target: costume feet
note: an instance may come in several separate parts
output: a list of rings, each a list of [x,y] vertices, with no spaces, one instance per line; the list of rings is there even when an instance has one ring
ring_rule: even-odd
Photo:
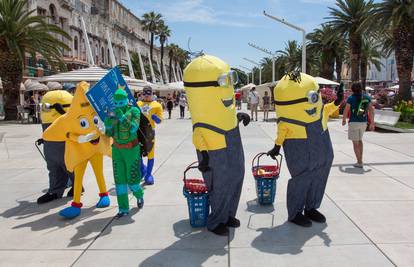
[[[221,223],[217,226],[217,227],[211,230],[209,228],[209,231],[217,235],[222,236],[227,236],[229,234],[229,230],[225,224]]]
[[[139,198],[138,200],[137,198],[137,207],[140,209],[142,209],[144,205],[144,199],[143,198]]]
[[[301,213],[298,213],[295,217],[295,218],[289,221],[297,225],[304,227],[310,227],[312,226],[312,222],[305,216]]]
[[[129,212],[125,211],[119,211],[117,215],[115,216],[118,218],[119,218],[129,215]]]
[[[150,173],[149,175],[147,174],[144,179],[146,185],[153,185],[154,183],[154,178]]]
[[[108,196],[108,195],[107,191],[106,193],[100,193],[99,196],[100,194],[100,199],[96,205],[97,208],[101,208],[108,207],[110,204],[110,200]]]
[[[51,193],[47,193],[37,199],[37,204],[42,204],[47,203],[54,200],[59,198],[57,194],[56,193],[50,194]]]
[[[313,221],[320,223],[325,223],[326,221],[326,220],[325,216],[315,209],[310,209],[312,210],[305,210],[304,214],[305,214],[306,217]]]
[[[80,207],[76,207],[72,206],[64,209],[59,212],[59,215],[67,219],[72,219],[80,215],[81,211],[81,209]]]
[[[228,227],[236,228],[240,227],[240,221],[237,219],[233,217],[229,217],[227,222],[226,225]]]

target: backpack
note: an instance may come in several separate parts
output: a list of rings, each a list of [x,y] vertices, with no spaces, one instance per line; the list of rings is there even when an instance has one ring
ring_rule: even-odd
[[[370,103],[369,99],[363,95],[361,98],[360,102],[358,106],[358,107],[353,109],[352,112],[358,119],[363,119],[367,117],[369,103]]]
[[[140,119],[140,123],[138,129],[138,133],[137,131],[139,143],[141,150],[141,155],[142,157],[146,157],[152,149],[154,144],[153,141],[155,137],[155,133],[149,121],[146,116],[141,113]]]

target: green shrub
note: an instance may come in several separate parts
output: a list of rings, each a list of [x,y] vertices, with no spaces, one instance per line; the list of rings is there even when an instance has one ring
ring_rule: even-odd
[[[400,117],[400,121],[411,123],[414,123],[414,107],[412,101],[400,101],[394,108],[394,110],[401,113]]]

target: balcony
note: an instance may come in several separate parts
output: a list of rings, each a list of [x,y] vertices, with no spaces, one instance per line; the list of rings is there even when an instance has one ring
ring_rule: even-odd
[[[71,0],[59,0],[59,3],[61,7],[67,9],[67,10],[72,11],[74,8],[74,6]]]

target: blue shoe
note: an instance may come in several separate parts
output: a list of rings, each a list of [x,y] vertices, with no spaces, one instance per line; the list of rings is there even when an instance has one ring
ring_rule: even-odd
[[[104,194],[100,194],[100,199],[96,205],[97,208],[104,208],[110,206],[110,200],[108,196],[108,193],[102,193]]]
[[[144,163],[143,159],[141,159],[141,167],[140,165],[141,175],[143,176],[145,175],[147,171],[147,167]]]
[[[140,209],[142,209],[144,205],[144,199],[142,198],[138,199],[137,200],[137,207]]]
[[[59,215],[67,219],[72,219],[80,215],[81,211],[81,208],[72,206],[71,206],[64,209],[59,212]]]
[[[145,183],[145,185],[153,185],[154,183],[154,177],[150,174],[151,175],[146,175],[144,179]]]

